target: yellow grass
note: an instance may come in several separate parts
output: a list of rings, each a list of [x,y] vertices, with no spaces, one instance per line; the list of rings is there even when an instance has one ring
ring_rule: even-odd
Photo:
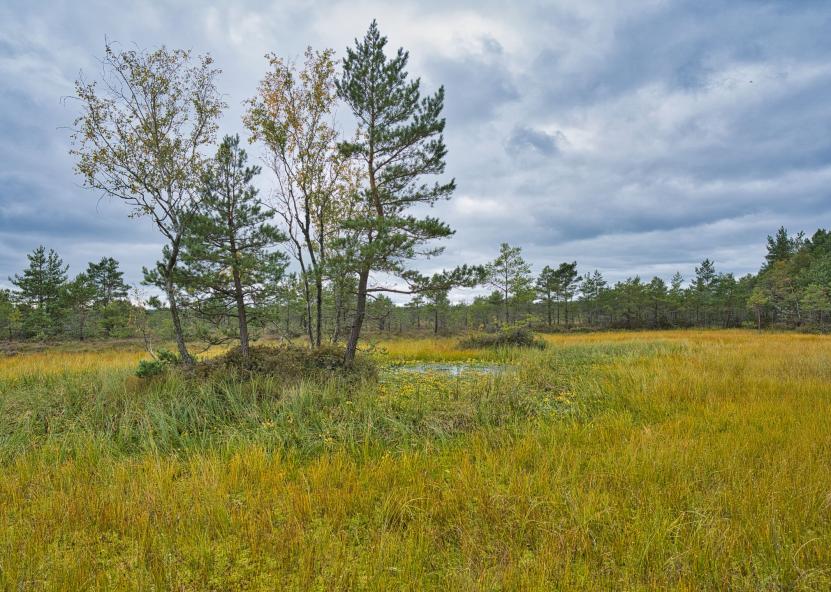
[[[531,385],[530,394],[557,403],[503,424],[472,424],[444,439],[375,440],[362,447],[334,441],[318,452],[305,453],[291,446],[274,447],[262,433],[239,431],[234,440],[190,449],[131,453],[115,449],[92,426],[72,439],[47,438],[9,458],[0,468],[0,587],[11,590],[613,590],[829,590],[831,580],[831,339],[819,336],[728,331],[677,331],[546,336],[548,350],[483,355],[518,365],[517,376],[487,386],[494,391],[479,406]],[[0,360],[0,377],[83,368],[99,373],[104,365],[124,379],[140,354],[131,351],[94,354],[37,354]],[[455,350],[451,339],[414,341],[396,340],[380,344],[391,359],[464,360],[483,354]],[[397,397],[387,383],[367,389],[366,395]],[[0,398],[16,396],[14,383],[0,388]],[[3,418],[0,447],[13,429]],[[484,389],[474,380],[453,389]],[[447,387],[440,396],[466,398]],[[406,383],[398,396],[415,397]]]
[[[56,374],[105,369],[116,369],[134,368],[140,359],[145,359],[150,356],[142,351],[127,349],[119,349],[94,352],[80,352],[50,351],[22,354],[0,358],[0,379],[11,379],[23,376],[28,376],[42,374]]]
[[[480,350],[461,349],[456,346],[459,339],[448,337],[415,339],[397,338],[381,340],[371,345],[367,349],[381,357],[393,360],[455,361],[460,361],[485,357],[489,357],[488,352]]]

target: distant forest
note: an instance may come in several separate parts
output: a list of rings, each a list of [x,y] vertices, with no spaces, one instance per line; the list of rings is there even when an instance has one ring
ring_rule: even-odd
[[[636,276],[610,285],[599,271],[579,273],[576,261],[547,266],[535,274],[519,248],[503,244],[496,259],[478,272],[477,285],[493,289],[489,295],[476,297],[470,302],[450,303],[448,286],[440,285],[416,293],[407,304],[397,305],[386,295],[377,295],[368,305],[367,317],[369,333],[445,334],[496,329],[508,324],[522,324],[541,331],[699,327],[714,328],[746,327],[815,330],[827,330],[831,321],[831,231],[819,230],[808,239],[803,233],[790,236],[784,227],[767,239],[767,254],[758,274],[739,277],[719,271],[709,258],[696,267],[694,278],[684,278],[677,272],[668,283],[657,276],[648,281]],[[131,295],[117,261],[109,257],[89,264],[86,270],[70,280],[67,269],[57,252],[40,247],[28,256],[30,266],[10,279],[16,289],[0,291],[0,329],[8,340],[35,339],[131,338],[152,335],[156,339],[171,339],[173,335],[165,308],[158,298],[140,299]],[[309,336],[309,317],[302,284],[297,274],[287,274],[275,289],[275,300],[254,313],[252,329],[256,335],[293,339]],[[235,321],[230,315],[208,324],[198,310],[184,309],[187,338],[212,343],[235,337]],[[352,302],[336,303],[343,295],[326,288],[322,304],[323,333],[328,341],[341,341],[351,319],[337,318],[341,311],[350,309]],[[344,291],[348,299],[354,299],[354,292]]]

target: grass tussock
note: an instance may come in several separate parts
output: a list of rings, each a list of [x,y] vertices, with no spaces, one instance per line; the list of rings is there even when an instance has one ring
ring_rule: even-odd
[[[469,336],[463,339],[459,342],[458,347],[462,349],[502,348],[515,347],[524,348],[545,349],[546,342],[536,338],[534,334],[530,329],[523,327],[509,327],[494,333],[485,333]]]
[[[378,378],[357,383],[328,380],[285,384],[272,377],[189,381],[173,375],[153,382],[134,379],[128,354],[102,354],[101,365],[81,364],[74,370],[70,353],[55,355],[36,373],[16,356],[0,363],[0,589],[351,590],[710,590],[831,590],[831,368],[831,340],[823,336],[726,331],[675,331],[546,336],[547,349],[456,350],[454,339],[377,344],[377,362],[461,355],[513,367],[502,374],[449,376],[380,370]]]
[[[374,360],[368,356],[358,356],[349,368],[344,363],[344,348],[330,345],[315,349],[289,343],[275,345],[256,345],[250,347],[248,356],[243,356],[242,351],[237,347],[217,356],[208,358],[200,362],[195,370],[198,376],[206,377],[227,376],[231,375],[245,379],[264,376],[275,377],[287,381],[304,379],[309,380],[323,380],[335,377],[361,378],[368,379],[376,377],[377,369]]]

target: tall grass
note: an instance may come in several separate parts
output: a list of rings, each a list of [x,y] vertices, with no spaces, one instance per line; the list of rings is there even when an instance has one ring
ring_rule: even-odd
[[[521,352],[505,350],[491,354],[510,370],[496,374],[467,373],[455,377],[440,373],[417,374],[396,371],[394,367],[382,372],[381,380],[349,377],[285,382],[278,376],[260,376],[247,380],[221,375],[199,380],[174,372],[163,377],[146,380],[134,377],[130,366],[90,367],[56,359],[39,373],[22,372],[13,378],[0,379],[0,460],[50,443],[70,451],[76,441],[96,438],[114,454],[190,452],[256,443],[268,451],[283,450],[306,457],[339,446],[353,451],[370,447],[382,450],[440,442],[473,429],[499,426],[549,412],[551,397],[567,389],[568,377],[573,377],[580,369],[601,359],[598,348],[575,348],[556,356],[523,356]],[[545,373],[552,375],[555,366],[558,374],[541,386],[538,379]],[[395,358],[386,353],[377,355],[383,364]],[[512,366],[521,357],[522,363]]]
[[[547,351],[503,351],[478,354],[517,368],[500,376],[448,377],[388,372],[378,384],[303,383],[286,386],[275,381],[191,383],[176,377],[148,384],[134,381],[112,353],[104,365],[29,372],[0,369],[0,471],[0,582],[7,589],[346,590],[441,590],[662,589],[825,590],[831,587],[831,341],[824,337],[740,332],[678,332],[549,336]],[[384,342],[384,359],[465,360],[449,339],[424,343]],[[0,364],[20,364],[19,355]]]

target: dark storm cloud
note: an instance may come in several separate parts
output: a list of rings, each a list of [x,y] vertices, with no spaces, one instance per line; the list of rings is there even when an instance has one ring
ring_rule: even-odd
[[[490,37],[481,38],[481,53],[464,55],[459,57],[437,57],[426,61],[426,66],[431,80],[435,80],[437,84],[444,84],[447,96],[446,117],[457,126],[480,123],[493,118],[503,104],[520,99],[520,92],[515,86],[512,74],[504,62],[503,49],[497,40]]]
[[[552,134],[542,131],[520,126],[516,126],[509,136],[506,143],[506,149],[510,155],[520,155],[530,152],[545,156],[552,156],[558,153],[559,149],[559,143],[565,141],[564,135],[559,132]]]
[[[759,268],[765,235],[782,225],[811,232],[831,219],[831,7],[824,1],[593,0],[516,2],[509,12],[496,0],[404,1],[392,5],[374,0],[347,2],[141,2],[116,4],[96,1],[41,3],[13,0],[0,8],[0,279],[23,267],[26,253],[41,243],[57,249],[76,271],[104,254],[121,259],[132,282],[157,256],[161,244],[149,223],[127,219],[127,209],[82,189],[67,151],[75,104],[60,99],[71,94],[79,70],[93,77],[105,37],[125,45],[184,47],[213,54],[223,71],[220,83],[229,106],[221,132],[241,133],[242,102],[255,91],[268,50],[289,57],[299,57],[307,44],[342,51],[376,17],[392,48],[403,46],[411,52],[410,74],[421,77],[428,92],[445,85],[449,176],[457,178],[457,196],[435,208],[457,231],[441,258],[420,265],[426,270],[491,259],[503,240],[522,246],[535,267],[576,259],[583,271],[600,268],[614,280],[636,273],[670,275],[677,269],[688,275],[703,257],[714,257],[720,269],[741,274]],[[271,182],[263,175],[263,192]]]

